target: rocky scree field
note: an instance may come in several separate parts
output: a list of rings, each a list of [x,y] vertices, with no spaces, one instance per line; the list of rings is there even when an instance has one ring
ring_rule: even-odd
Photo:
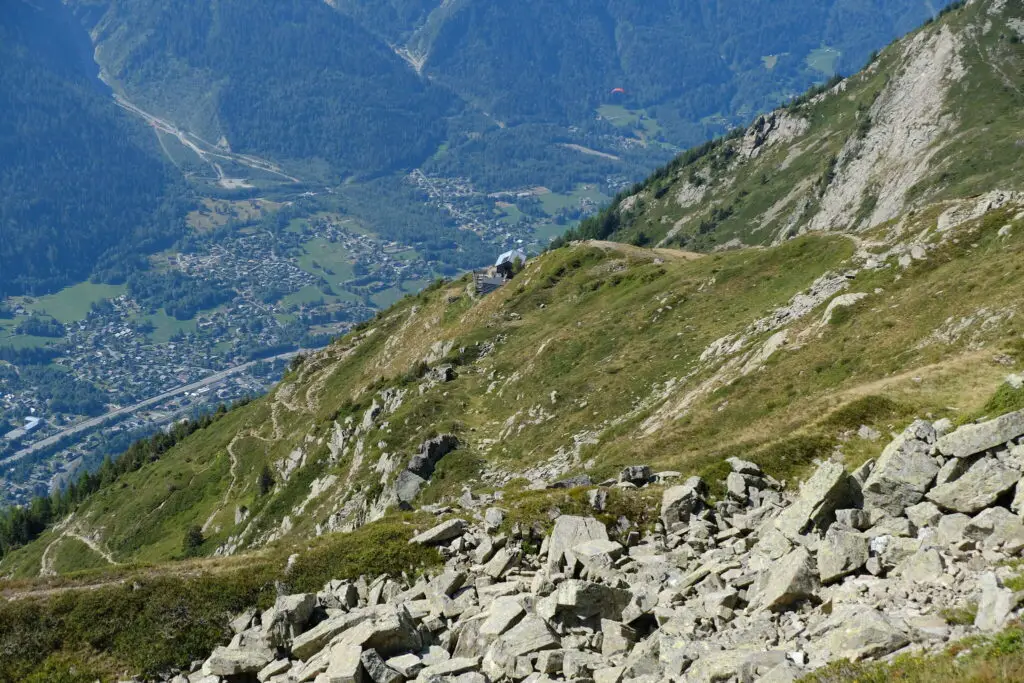
[[[1024,670],[1020,628],[1009,625],[1022,614],[1024,579],[1016,560],[1024,546],[1024,410],[954,429],[951,420],[914,421],[874,458],[850,473],[835,460],[820,464],[798,491],[788,490],[754,462],[729,457],[724,496],[712,502],[705,480],[635,464],[586,493],[591,513],[606,513],[610,494],[662,484],[660,510],[652,530],[644,532],[623,516],[611,529],[594,516],[556,515],[551,533],[518,524],[503,533],[507,509],[500,495],[463,496],[457,507],[434,505],[428,510],[445,520],[409,539],[408,545],[437,547],[446,564],[423,575],[330,580],[316,592],[281,595],[266,610],[246,609],[230,622],[235,636],[172,683],[386,681],[485,683],[489,681],[753,681],[792,682],[833,662],[812,680],[836,680],[838,675],[880,675],[883,669],[858,663],[886,656],[904,667],[915,656],[922,671],[944,667],[952,680],[966,680],[981,670],[973,654],[986,652],[1005,675],[984,680],[1012,680]],[[945,649],[956,642],[960,657],[950,663],[921,657]],[[301,574],[302,559],[291,566]]]

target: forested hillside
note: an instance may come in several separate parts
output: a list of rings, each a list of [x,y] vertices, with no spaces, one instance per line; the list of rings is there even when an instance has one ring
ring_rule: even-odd
[[[203,1],[171,5],[156,1],[76,0],[70,4],[95,36],[99,61],[113,85],[135,103],[214,141],[223,136],[234,149],[280,159],[328,164],[338,176],[373,173],[416,164],[434,151],[447,135],[445,117],[453,110],[453,96],[419,78],[390,48],[347,17],[314,0]]]
[[[236,151],[258,154],[337,176],[371,174],[421,165],[446,142],[458,175],[494,175],[495,159],[460,147],[473,144],[480,133],[516,136],[510,144],[543,161],[541,172],[559,164],[556,143],[569,135],[567,128],[599,135],[615,134],[620,113],[601,113],[602,124],[594,126],[595,112],[606,104],[652,121],[649,136],[674,147],[700,143],[710,135],[736,125],[838,71],[852,72],[865,62],[870,52],[923,22],[942,2],[898,0],[881,4],[864,0],[758,2],[659,0],[642,4],[604,0],[573,0],[564,3],[397,0],[370,3],[363,0],[201,1],[170,9],[152,0],[72,0],[69,4],[95,37],[98,59],[116,89],[132,101],[214,142],[222,138]],[[514,128],[521,123],[557,125],[558,132],[536,128],[521,136]],[[657,159],[659,146],[646,150]]]
[[[103,269],[114,252],[137,255],[172,240],[179,229],[180,203],[174,177],[159,155],[155,142],[142,126],[123,115],[97,81],[87,35],[50,0],[32,3],[13,0],[4,4],[0,22],[0,150],[0,296],[17,292],[42,292],[87,278],[97,264]]]
[[[404,41],[411,56],[421,61],[423,71],[498,118],[513,123],[528,121],[578,123],[608,101],[643,109],[666,128],[666,139],[678,145],[698,144],[706,137],[706,124],[743,123],[753,113],[773,107],[784,98],[837,71],[848,73],[859,69],[873,50],[915,27],[947,2],[838,0],[815,2],[796,0],[741,2],[734,0],[659,0],[639,4],[617,0],[573,0],[555,4],[533,0],[511,4],[469,0],[441,3],[424,19],[424,1],[370,3],[360,0],[339,0],[338,7],[386,32],[389,41]],[[609,98],[610,91],[619,86],[627,92],[620,98]],[[717,121],[704,121],[709,117],[725,117]]]

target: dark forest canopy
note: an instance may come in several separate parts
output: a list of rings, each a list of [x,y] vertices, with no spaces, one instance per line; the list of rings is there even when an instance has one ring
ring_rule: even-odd
[[[147,130],[121,113],[96,77],[87,34],[60,10],[57,2],[27,3],[11,0],[0,13],[0,120],[0,264],[0,295],[46,292],[88,278],[97,262],[116,253],[141,253],[169,244],[180,230],[183,211],[179,181],[160,157]]]
[[[235,151],[253,153],[283,161],[327,162],[336,180],[351,175],[369,175],[418,164],[438,147],[447,133],[446,117],[459,109],[454,95],[422,78],[387,45],[358,24],[320,0],[203,0],[170,4],[153,0],[76,0],[71,3],[85,25],[99,36],[102,65],[135,103],[215,141],[223,134]]]

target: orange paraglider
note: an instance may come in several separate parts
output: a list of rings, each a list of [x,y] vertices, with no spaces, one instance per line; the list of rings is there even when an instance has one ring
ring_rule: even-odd
[[[622,88],[621,87],[617,87],[611,90],[611,94],[618,94],[625,95],[626,91]]]

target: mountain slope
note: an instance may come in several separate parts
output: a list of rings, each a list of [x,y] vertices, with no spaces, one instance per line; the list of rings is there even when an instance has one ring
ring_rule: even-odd
[[[0,125],[0,273],[0,297],[14,293],[42,293],[88,277],[96,266],[110,266],[112,251],[137,255],[174,239],[184,212],[178,205],[174,180],[144,128],[121,113],[97,79],[87,36],[56,2],[29,2],[14,0],[6,4],[0,22],[0,58],[5,66],[0,74],[0,107],[5,113]]]
[[[524,546],[540,538],[559,514],[595,514],[587,494],[609,496],[599,520],[614,526],[622,515],[644,533],[655,524],[658,488],[591,487],[631,464],[706,476],[711,500],[724,503],[728,456],[755,462],[789,489],[812,471],[862,466],[917,417],[961,423],[1023,409],[1024,196],[1014,190],[1018,160],[998,144],[1014,126],[1012,75],[1019,74],[1022,3],[970,2],[888,49],[868,71],[755,124],[740,135],[689,153],[580,230],[647,242],[668,236],[679,194],[700,195],[690,209],[706,212],[754,197],[765,206],[787,207],[816,183],[821,190],[791,231],[774,222],[759,230],[720,209],[718,223],[690,240],[707,248],[741,236],[756,246],[705,253],[598,240],[572,242],[532,259],[510,283],[486,296],[476,296],[471,277],[437,284],[400,302],[324,350],[299,359],[272,393],[209,420],[169,449],[170,436],[133,450],[120,475],[109,468],[86,482],[70,513],[20,548],[5,548],[0,567],[12,599],[0,620],[0,640],[11,653],[0,669],[17,679],[51,680],[68,671],[168,673],[228,640],[230,618],[248,606],[270,607],[279,579],[297,591],[316,592],[327,581],[382,573],[414,575],[443,561],[440,554],[407,541],[451,508],[497,504],[507,512],[499,530]],[[920,681],[945,680],[991,661],[1020,668],[1020,631],[1013,628],[990,643],[968,642],[975,655],[913,663]],[[913,611],[923,603],[895,584],[892,592],[873,592],[884,579],[863,575],[819,592],[818,618],[852,594],[859,609],[874,599]],[[974,617],[941,609],[930,593],[926,626],[959,637]],[[888,518],[875,525],[895,554],[914,544],[910,519]],[[888,669],[839,664],[815,680],[884,680]],[[687,572],[732,550],[704,545],[694,555],[688,541],[672,548]],[[898,117],[900,106],[866,104],[877,117],[862,135],[855,113],[871,86],[879,86],[875,104],[898,102],[922,118]],[[869,210],[849,215],[864,177],[876,181],[878,201]],[[992,555],[964,542],[955,558],[984,573]],[[985,512],[1010,517],[1008,496],[992,494]],[[36,510],[0,517],[0,524],[31,526]],[[834,230],[815,228],[824,206],[836,206]],[[1008,585],[1020,586],[1015,568],[993,569]],[[728,529],[719,538],[733,549],[750,549]],[[940,578],[966,598],[972,586]],[[774,628],[788,628],[790,617],[770,617]],[[690,234],[685,220],[670,242]],[[999,668],[992,680],[1016,680]],[[378,581],[374,595],[394,596]],[[809,485],[808,497],[829,495]]]
[[[748,2],[659,0],[643,4],[582,0],[563,3],[393,0],[387,2],[298,0],[283,2],[199,2],[171,11],[152,1],[74,0],[68,3],[92,33],[99,62],[116,91],[139,106],[209,140],[224,140],[236,151],[267,156],[326,179],[353,174],[372,174],[421,165],[437,151],[472,143],[480,133],[528,123],[558,126],[527,142],[531,156],[558,166],[555,142],[588,131],[608,137],[619,135],[631,117],[645,116],[647,137],[672,146],[688,146],[772,106],[836,71],[858,69],[872,50],[917,25],[946,3],[910,0],[882,3],[858,0]],[[458,176],[474,176],[482,169],[479,157],[456,155]],[[651,160],[665,159],[659,144],[649,150]],[[595,122],[595,111],[604,104],[613,106]],[[610,94],[617,85],[626,89],[625,95]]]
[[[889,47],[862,73],[835,84],[828,92],[796,101],[791,106],[760,118],[751,128],[680,158],[633,191],[620,196],[602,217],[582,227],[578,235],[686,246],[703,250],[723,245],[777,243],[793,235],[816,230],[857,231],[877,227],[943,200],[988,192],[1021,190],[1024,177],[1020,130],[1024,120],[1024,47],[1021,43],[1020,3],[1007,3],[998,12],[988,4],[976,2],[948,15],[947,19]]]
[[[230,554],[272,542],[354,527],[387,514],[405,499],[416,507],[471,491],[503,489],[526,500],[543,500],[544,492],[524,492],[575,471],[599,479],[634,461],[682,471],[715,471],[729,453],[755,459],[777,477],[797,476],[811,460],[837,451],[854,463],[881,448],[874,442],[848,438],[862,423],[886,431],[921,413],[964,419],[980,410],[1005,376],[1024,362],[1020,316],[1024,197],[998,189],[1013,181],[1016,160],[991,154],[991,165],[959,164],[953,181],[926,167],[911,210],[880,184],[878,210],[897,212],[891,221],[839,212],[852,234],[823,233],[809,219],[781,236],[774,224],[759,231],[729,216],[703,239],[733,238],[728,226],[776,245],[707,255],[602,242],[575,244],[535,258],[511,284],[482,299],[471,294],[469,278],[437,285],[400,303],[327,349],[308,357],[268,396],[232,412],[160,457],[90,497],[61,528],[95,540],[116,562],[169,560],[179,552],[185,528],[201,527],[205,553]],[[769,120],[782,126],[757,143],[764,120],[739,136],[686,156],[587,229],[607,225],[607,216],[626,216],[617,238],[638,230],[672,229],[656,211],[693,184],[688,172],[709,173],[698,211],[742,195],[743,179],[802,150],[820,162],[822,149],[852,147],[847,129],[864,88],[888,82],[877,102],[904,101],[924,89],[939,90],[946,70],[932,69],[941,80],[907,79],[908,65],[928,62],[969,38],[1001,33],[1016,24],[1020,6],[974,3],[892,46],[867,72]],[[946,89],[945,107],[983,85],[1019,57],[1020,44],[999,38],[1000,60],[965,61],[958,90]],[[765,183],[759,201],[787,206],[790,194],[821,182],[821,167],[802,158]],[[1014,111],[984,128],[964,127],[969,115],[950,119],[939,138],[986,152]],[[4,558],[0,570],[18,575],[37,575],[42,554],[64,532],[47,532],[38,541]],[[426,442],[447,433],[459,442],[424,483],[401,473],[416,453],[450,448],[452,441]],[[896,161],[915,169],[926,145],[908,145],[905,161],[880,148],[866,177],[888,178]],[[936,129],[932,118],[884,124],[880,106],[877,130]],[[846,168],[862,161],[851,153],[826,187],[857,187]],[[817,116],[797,138],[777,132],[801,128],[797,116]]]
[[[470,299],[464,280],[406,301],[359,333],[306,360],[273,394],[238,410],[86,501],[62,529],[94,539],[118,562],[170,560],[180,552],[182,534],[192,524],[204,529],[204,552],[233,553],[273,541],[350,528],[383,515],[397,503],[396,478],[425,441],[443,433],[455,434],[461,446],[443,458],[414,506],[458,496],[464,485],[477,492],[503,488],[510,492],[585,470],[596,481],[635,461],[686,472],[715,472],[726,455],[742,455],[759,462],[780,479],[798,474],[807,463],[840,447],[852,463],[879,450],[881,443],[839,440],[863,423],[885,431],[918,414],[965,416],[979,410],[1004,377],[1024,362],[1019,315],[1024,208],[1005,207],[940,234],[929,228],[925,257],[904,269],[884,240],[859,250],[849,238],[808,236],[768,250],[738,252],[695,259],[599,244],[560,249],[530,264],[521,280],[479,302]],[[58,531],[5,558],[1,569],[25,577],[39,573],[41,553],[63,533]],[[270,466],[275,485],[263,495],[258,484],[264,464]],[[454,364],[455,380],[438,384],[439,366]]]
[[[405,48],[422,70],[497,117],[513,123],[531,120],[578,124],[608,99],[609,90],[619,85],[628,91],[618,103],[635,108],[652,108],[651,113],[671,128],[666,138],[677,144],[695,144],[704,138],[696,124],[708,116],[743,117],[775,105],[781,93],[798,92],[834,69],[850,72],[861,67],[872,49],[920,24],[932,11],[930,4],[913,0],[879,4],[849,0],[838,2],[744,2],[659,0],[641,5],[603,0],[577,0],[556,5],[534,1],[506,4],[469,1],[441,3],[425,19],[423,3],[408,2]],[[341,0],[337,7],[356,16],[366,16],[365,2]],[[402,40],[401,32],[390,31],[391,40]],[[381,4],[385,12],[397,3]]]
[[[454,111],[453,97],[420,78],[384,43],[319,0],[199,2],[171,9],[160,3],[116,0],[76,0],[69,4],[93,34],[98,60],[113,88],[136,104],[210,140],[224,139],[236,151],[266,155],[282,161],[302,161],[306,168],[317,170],[316,164],[328,164],[335,175],[372,174],[419,163],[434,151],[447,133],[445,117]]]

